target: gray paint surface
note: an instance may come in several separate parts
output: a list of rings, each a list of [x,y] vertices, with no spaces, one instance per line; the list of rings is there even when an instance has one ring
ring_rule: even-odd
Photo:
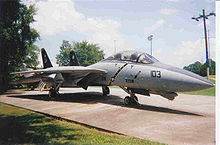
[[[188,71],[174,67],[158,62],[151,64],[134,63],[127,61],[109,60],[105,60],[107,61],[102,61],[93,65],[89,66],[89,67],[101,69],[107,71],[106,77],[108,81],[99,81],[100,85],[107,85],[107,83],[114,74],[123,64],[128,63],[128,65],[124,68],[123,69],[116,78],[113,84],[113,85],[120,86],[125,86],[129,87],[138,88],[148,89],[154,91],[177,92],[182,92],[199,90],[212,87],[213,85],[210,81],[198,75]],[[159,71],[161,77],[159,78],[153,78],[151,74],[151,71]],[[132,78],[134,79],[134,83],[129,83],[125,82],[126,78]],[[135,80],[134,76],[140,72],[140,73]]]

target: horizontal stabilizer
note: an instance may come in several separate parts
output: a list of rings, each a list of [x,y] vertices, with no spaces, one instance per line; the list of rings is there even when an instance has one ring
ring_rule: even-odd
[[[20,80],[10,82],[10,84],[24,84],[33,83],[41,81],[41,76],[32,76],[30,77],[25,78],[25,77],[18,79]]]

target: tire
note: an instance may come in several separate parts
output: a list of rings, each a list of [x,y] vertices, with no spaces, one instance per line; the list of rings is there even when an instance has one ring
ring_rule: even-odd
[[[127,95],[124,99],[124,104],[126,105],[130,105],[131,103],[131,98],[128,96]]]
[[[110,89],[106,86],[102,86],[103,96],[108,96],[106,95],[110,94]]]
[[[49,98],[55,98],[56,96],[56,92],[52,87],[49,91]]]

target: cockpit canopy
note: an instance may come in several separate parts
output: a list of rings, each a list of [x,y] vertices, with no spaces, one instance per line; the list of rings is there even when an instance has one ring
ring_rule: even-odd
[[[153,63],[158,62],[158,60],[152,56],[146,53],[144,53],[133,51],[122,51],[124,52],[120,52],[114,55],[107,58],[107,60],[115,60],[130,61],[140,63],[144,63],[149,64]]]

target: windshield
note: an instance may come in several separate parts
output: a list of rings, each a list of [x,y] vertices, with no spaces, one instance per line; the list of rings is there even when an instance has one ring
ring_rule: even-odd
[[[159,62],[156,58],[146,53],[147,56],[154,62]]]
[[[107,58],[107,60],[116,60],[129,61],[141,63],[151,63],[158,62],[158,60],[152,56],[146,53],[137,52],[135,51],[125,51],[121,52]]]
[[[141,54],[138,59],[138,62],[141,63],[153,63],[153,62],[150,58],[149,60],[149,56],[148,58],[145,54]]]

